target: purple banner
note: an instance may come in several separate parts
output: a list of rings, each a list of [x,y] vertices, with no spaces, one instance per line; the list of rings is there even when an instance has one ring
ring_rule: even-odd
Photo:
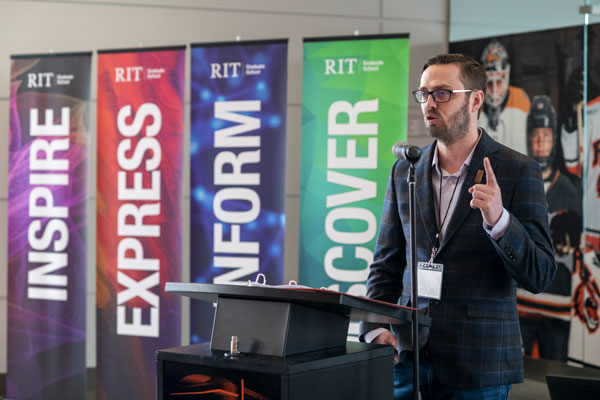
[[[192,46],[191,119],[190,161],[191,165],[191,281],[202,283],[244,284],[259,273],[264,273],[268,284],[281,284],[283,279],[283,242],[285,223],[285,144],[287,77],[287,40],[201,44]],[[213,306],[203,302],[191,301],[191,341],[195,343],[209,340],[213,321]]]
[[[86,282],[86,243],[88,184],[88,152],[90,77],[91,52],[45,56],[12,56],[11,63],[8,221],[8,307],[7,398],[22,399],[85,398]]]

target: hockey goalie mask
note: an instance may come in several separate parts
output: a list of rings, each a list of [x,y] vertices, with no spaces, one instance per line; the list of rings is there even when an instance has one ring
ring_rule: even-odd
[[[504,46],[496,40],[492,40],[485,48],[482,54],[481,61],[487,75],[487,92],[485,97],[485,101],[488,106],[495,108],[501,107],[508,94],[509,83],[510,65],[508,62],[508,55]]]

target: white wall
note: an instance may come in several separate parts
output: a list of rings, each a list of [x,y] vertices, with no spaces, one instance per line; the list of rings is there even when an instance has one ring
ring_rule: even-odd
[[[289,38],[288,103],[287,107],[286,196],[285,279],[296,279],[298,274],[298,234],[301,113],[302,37],[351,35],[357,29],[361,34],[398,33],[408,32],[411,36],[410,87],[417,87],[422,63],[429,57],[447,50],[447,28],[448,0],[220,0],[66,0],[60,1],[0,0],[0,116],[0,373],[6,373],[7,320],[7,189],[9,113],[10,54],[87,51],[102,49],[189,44],[189,43],[234,40],[237,34],[244,40],[278,38]],[[87,311],[88,329],[87,366],[95,366],[95,198],[96,86],[95,73],[96,57],[93,53],[90,153],[90,177]],[[184,280],[189,276],[189,155],[185,160],[183,200],[184,222]],[[419,107],[410,99],[409,104],[409,141],[417,145],[430,143],[424,131]],[[186,109],[186,143],[189,142],[189,110]],[[189,104],[189,87],[186,93],[186,104]]]

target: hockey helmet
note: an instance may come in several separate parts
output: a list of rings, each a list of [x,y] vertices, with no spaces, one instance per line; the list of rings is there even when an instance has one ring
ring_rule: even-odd
[[[539,95],[532,98],[530,110],[527,119],[527,138],[528,154],[538,161],[542,169],[551,165],[554,159],[556,151],[557,135],[556,131],[557,123],[557,118],[556,113],[549,96],[545,95]],[[551,138],[544,139],[543,135],[551,133]],[[548,141],[551,141],[551,148],[547,148],[550,144]],[[550,128],[544,130],[539,128]]]

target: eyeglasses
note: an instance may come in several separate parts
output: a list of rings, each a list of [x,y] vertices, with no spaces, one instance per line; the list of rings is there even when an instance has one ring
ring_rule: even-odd
[[[429,95],[432,95],[433,99],[436,103],[443,103],[448,102],[451,98],[452,93],[463,93],[472,92],[472,90],[468,89],[454,90],[440,89],[438,90],[429,91],[425,90],[414,90],[412,93],[418,103],[423,103],[427,102]]]

